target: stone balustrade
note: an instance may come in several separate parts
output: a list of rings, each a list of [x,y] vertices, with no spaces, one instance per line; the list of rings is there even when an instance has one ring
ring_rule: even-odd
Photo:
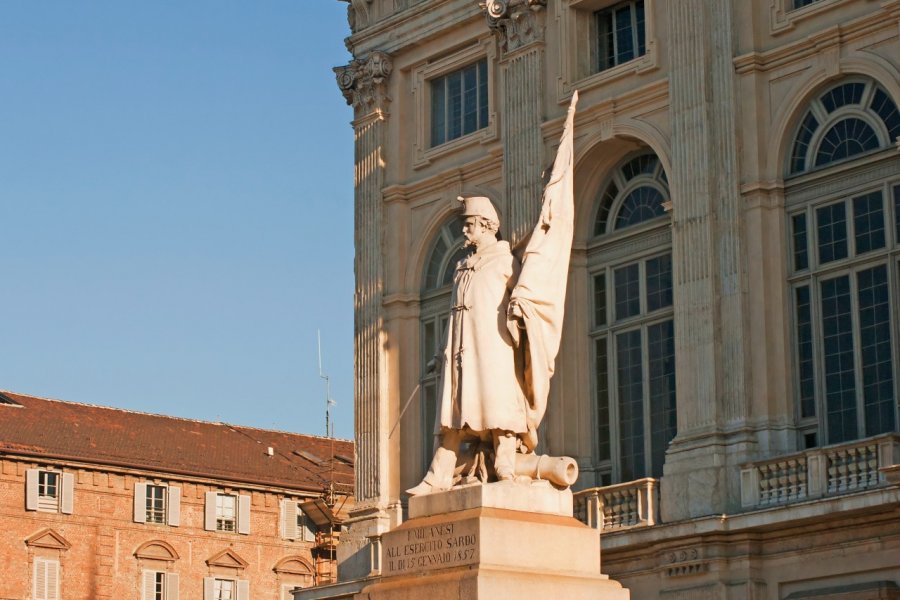
[[[575,516],[590,527],[604,531],[651,526],[658,522],[658,481],[652,477],[609,486],[585,489],[574,494],[575,508]]]
[[[761,508],[826,496],[843,494],[867,489],[883,484],[886,480],[881,469],[900,463],[900,437],[896,434],[886,434],[862,440],[819,448],[744,465],[741,472],[741,495],[743,508]]]

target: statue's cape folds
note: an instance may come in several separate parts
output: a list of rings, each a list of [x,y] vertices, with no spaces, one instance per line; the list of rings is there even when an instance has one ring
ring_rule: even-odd
[[[546,410],[550,380],[554,372],[555,359],[559,350],[563,321],[565,296],[574,228],[573,128],[574,114],[578,97],[577,90],[573,95],[550,178],[544,190],[540,217],[529,239],[523,255],[520,275],[510,297],[521,307],[525,331],[524,342],[521,348],[525,365],[524,386],[528,402],[527,413],[528,435],[522,439],[529,450],[533,450],[537,443],[536,432]],[[516,319],[508,322],[510,329],[519,327]],[[515,340],[519,338],[516,332],[512,332]]]

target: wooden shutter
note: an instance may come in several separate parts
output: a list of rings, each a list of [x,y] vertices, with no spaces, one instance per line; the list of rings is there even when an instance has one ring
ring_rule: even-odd
[[[147,483],[138,483],[136,482],[134,486],[134,494],[133,517],[134,522],[142,523],[146,523],[146,495]]]
[[[74,494],[74,474],[70,473],[62,473],[62,495],[60,505],[61,507],[59,511],[65,514],[73,514]]]
[[[249,600],[249,580],[237,580],[237,600]]]
[[[168,505],[167,524],[171,526],[180,526],[180,507],[181,491],[180,487],[168,487]]]
[[[35,600],[47,600],[47,560],[36,558],[34,562],[33,594]]]
[[[179,577],[178,573],[166,573],[165,580],[166,591],[165,600],[179,600]]]
[[[203,600],[214,600],[214,581],[215,581],[213,577],[205,577],[203,587]]]
[[[297,520],[298,502],[291,500],[285,498],[282,502],[282,535],[284,539],[293,540],[297,539],[298,535]]]
[[[155,571],[145,570],[143,571],[142,592],[142,600],[155,600]]]
[[[26,510],[32,511],[36,511],[38,507],[38,469],[26,469],[26,482],[25,505]]]
[[[238,533],[243,534],[250,534],[250,509],[251,497],[248,495],[240,495],[238,499],[239,499],[238,529]]]
[[[48,600],[59,600],[60,594],[60,582],[59,565],[58,561],[51,561],[46,561],[47,569],[47,596]]]
[[[216,531],[216,504],[217,492],[207,492],[205,495],[205,512],[204,529],[210,531]]]

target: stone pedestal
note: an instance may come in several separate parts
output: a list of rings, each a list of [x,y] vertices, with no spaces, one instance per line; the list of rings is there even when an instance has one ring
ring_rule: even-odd
[[[472,486],[410,500],[410,520],[382,536],[381,579],[365,588],[355,596],[355,600],[467,600],[509,598],[520,600],[553,598],[629,600],[629,592],[618,583],[601,574],[598,530],[590,529],[572,517],[572,496],[570,491],[558,491],[544,481],[531,485],[500,483]]]

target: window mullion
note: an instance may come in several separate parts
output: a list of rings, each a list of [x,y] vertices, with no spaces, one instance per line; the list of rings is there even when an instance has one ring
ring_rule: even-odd
[[[816,417],[819,435],[817,441],[820,446],[830,443],[827,437],[827,416],[828,410],[826,399],[824,376],[825,372],[824,357],[825,353],[824,346],[824,335],[822,319],[823,317],[821,307],[822,298],[819,278],[813,277],[808,280],[810,291],[810,310],[813,339],[813,357],[814,389],[816,408]]]
[[[865,415],[864,386],[862,364],[862,349],[860,333],[860,322],[858,292],[858,283],[857,276],[860,270],[852,270],[847,273],[850,286],[851,326],[853,345],[853,355],[855,394],[857,413],[857,434],[860,439],[865,437]]]
[[[642,402],[644,441],[644,474],[637,474],[638,478],[650,475],[652,469],[652,426],[651,421],[649,359],[649,345],[648,324],[644,323],[641,327],[641,361],[642,371],[641,375],[642,381]]]
[[[621,465],[620,430],[618,364],[618,357],[616,347],[616,332],[610,331],[606,337],[608,364],[610,422],[610,448],[611,470],[611,482],[621,482]],[[613,287],[609,284],[609,290]]]

